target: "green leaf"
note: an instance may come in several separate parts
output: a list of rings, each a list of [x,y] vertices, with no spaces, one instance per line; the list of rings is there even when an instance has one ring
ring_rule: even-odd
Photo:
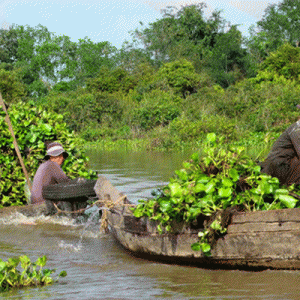
[[[24,256],[20,256],[21,267],[24,269],[31,263],[30,259],[25,254]]]
[[[223,198],[227,198],[231,196],[232,194],[232,189],[230,188],[220,188],[218,191],[218,195]]]
[[[191,159],[192,159],[194,163],[198,163],[199,159],[199,153],[194,153],[191,155]]]
[[[20,260],[19,258],[9,258],[8,260],[8,264],[13,267],[15,267],[19,264]]]
[[[201,183],[197,183],[194,188],[194,192],[197,193],[198,193],[202,192],[206,190],[206,186],[205,185]]]
[[[289,191],[286,189],[277,189],[275,192],[275,194],[276,196],[280,194],[287,195],[289,194]]]
[[[277,195],[279,196],[277,196],[280,201],[286,206],[284,207],[290,208],[294,208],[296,206],[297,202],[297,200],[293,197],[289,195],[279,194]]]
[[[211,246],[207,243],[201,243],[200,247],[201,245],[201,250],[205,253],[206,253],[210,252],[211,248]]]
[[[232,187],[233,185],[232,179],[231,181],[229,178],[223,178],[222,181],[222,185],[226,187]]]
[[[50,133],[52,130],[52,126],[48,124],[44,123],[41,125],[41,129],[46,133]]]
[[[207,183],[205,191],[207,194],[210,194],[214,192],[215,190],[215,183],[213,181],[209,181],[211,182]]]
[[[29,142],[33,144],[33,142],[34,144],[36,140],[38,136],[38,134],[37,133],[32,133],[31,138],[30,137]]]
[[[237,181],[239,180],[239,174],[237,170],[233,168],[229,170],[229,175],[235,183]]]
[[[0,261],[0,272],[6,267],[6,263],[2,261]]]
[[[188,180],[188,176],[186,170],[184,169],[179,170],[175,171],[175,173],[178,177],[180,179],[183,181],[184,181]]]
[[[158,204],[160,205],[160,209],[162,212],[166,212],[171,210],[172,208],[172,204],[168,201],[162,201]]]
[[[207,134],[207,140],[210,142],[214,143],[216,140],[216,134],[214,133],[211,133]]]
[[[136,218],[141,218],[144,214],[144,213],[143,209],[139,208],[136,208],[133,213]]]
[[[66,277],[67,276],[67,272],[65,271],[61,271],[59,275],[59,277]]]
[[[39,266],[44,267],[45,266],[47,261],[47,257],[45,255],[37,259],[36,264]]]
[[[197,243],[193,243],[191,246],[192,250],[196,251],[200,251],[201,249],[200,243],[198,241]]]
[[[167,186],[170,188],[171,197],[175,197],[179,198],[182,195],[183,191],[181,185],[179,183],[175,182],[176,183],[171,183]]]

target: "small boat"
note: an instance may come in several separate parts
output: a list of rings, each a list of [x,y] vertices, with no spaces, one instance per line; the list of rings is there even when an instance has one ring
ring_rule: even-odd
[[[56,213],[67,214],[76,217],[81,214],[81,210],[83,211],[88,205],[87,201],[90,199],[94,199],[96,196],[94,189],[95,184],[97,180],[81,180],[75,179],[67,182],[56,184],[49,185],[44,188],[43,193],[43,197],[48,201],[48,205],[45,203],[34,204],[30,204],[22,206],[17,206],[5,207],[0,210],[0,217],[5,215],[9,215],[17,212],[22,214],[28,217],[33,217],[41,215],[52,215]],[[52,202],[57,206],[51,205]]]
[[[225,235],[217,240],[211,251],[211,256],[207,257],[200,251],[192,250],[191,245],[198,241],[198,233],[201,229],[194,230],[187,224],[177,224],[174,233],[165,232],[161,234],[157,231],[157,223],[145,217],[139,219],[133,216],[130,206],[135,206],[128,201],[124,195],[116,190],[106,178],[100,176],[94,188],[99,199],[105,199],[110,202],[110,208],[107,213],[109,229],[114,238],[132,255],[147,259],[180,264],[190,264],[194,266],[209,268],[223,268],[256,270],[263,269],[300,269],[300,208],[276,210],[271,211],[237,212],[233,214]]]

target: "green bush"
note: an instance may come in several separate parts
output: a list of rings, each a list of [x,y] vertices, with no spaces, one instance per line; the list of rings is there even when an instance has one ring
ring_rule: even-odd
[[[68,128],[62,115],[47,111],[31,101],[27,103],[19,103],[11,105],[8,109],[11,121],[21,154],[24,160],[28,173],[32,179],[46,152],[45,142],[57,140],[63,144],[65,150],[70,154],[64,163],[63,168],[67,175],[73,178],[79,177],[92,178],[96,178],[96,173],[87,170],[88,159],[76,146],[77,140],[72,132]],[[0,207],[25,204],[27,200],[24,191],[25,177],[15,151],[12,138],[5,120],[5,112],[0,108],[0,174],[1,178],[0,185]]]
[[[136,82],[133,76],[129,75],[127,71],[121,68],[119,68],[112,70],[106,67],[102,67],[97,77],[92,79],[87,79],[86,84],[87,90],[97,92],[105,92],[112,93],[118,91],[122,91],[127,92],[131,89],[133,89],[136,84]]]
[[[300,48],[294,47],[287,43],[279,47],[277,51],[270,54],[260,66],[260,71],[265,71],[270,74],[274,75],[282,76],[286,79],[300,81]],[[258,78],[262,77],[261,76],[259,71]]]
[[[133,124],[138,126],[144,130],[148,130],[153,128],[157,126],[164,126],[169,124],[173,120],[180,115],[179,102],[180,98],[176,96],[169,93],[157,90],[153,90],[153,91],[144,95],[143,99],[140,103],[138,107],[134,110],[132,114]]]
[[[16,102],[22,100],[27,94],[26,86],[21,82],[21,73],[20,69],[17,69],[12,71],[8,71],[0,67],[0,91],[2,95],[3,98],[9,103]]]
[[[93,93],[89,92],[85,89],[79,88],[78,90],[63,93],[52,91],[43,101],[43,105],[45,108],[64,115],[69,127],[76,132],[80,132],[92,124],[99,126],[103,124],[110,126],[120,122],[123,111],[123,106],[117,95],[104,92],[95,92]]]
[[[193,64],[185,59],[174,61],[169,63],[165,63],[159,70],[157,74],[158,78],[162,80],[166,80],[168,85],[183,96],[196,92],[200,85],[201,78],[195,71]]]

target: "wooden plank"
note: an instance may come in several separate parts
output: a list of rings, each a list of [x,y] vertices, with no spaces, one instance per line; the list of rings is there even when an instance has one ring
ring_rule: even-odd
[[[228,234],[221,239],[219,239],[212,253],[215,258],[225,258],[230,259],[235,258],[253,260],[271,259],[288,260],[292,259],[296,260],[300,259],[300,231],[280,231],[278,232],[266,232],[242,234]]]
[[[243,212],[234,214],[232,218],[232,224],[244,223],[249,222],[257,223],[264,222],[276,222],[293,221],[297,222],[298,220],[300,223],[300,208],[296,208],[292,209],[287,209],[277,210],[265,211]]]
[[[239,233],[260,232],[288,231],[293,230],[298,230],[300,233],[300,222],[261,222],[259,223],[244,223],[229,225],[228,228],[227,233],[229,234],[234,233],[238,234]]]

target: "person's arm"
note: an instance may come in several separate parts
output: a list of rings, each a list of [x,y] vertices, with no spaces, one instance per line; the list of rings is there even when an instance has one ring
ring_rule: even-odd
[[[290,133],[289,134],[290,137],[294,148],[296,152],[299,159],[300,159],[300,122],[298,121],[291,129]]]
[[[64,172],[60,166],[55,162],[51,162],[51,167],[52,181],[54,181],[56,183],[66,182],[70,181],[70,179]]]

